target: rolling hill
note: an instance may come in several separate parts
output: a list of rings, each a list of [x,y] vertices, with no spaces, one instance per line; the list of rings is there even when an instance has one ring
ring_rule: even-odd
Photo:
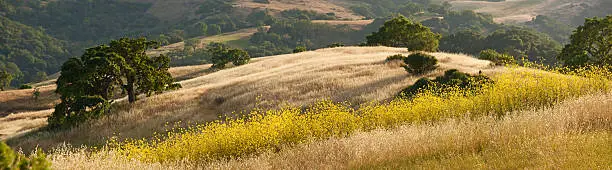
[[[356,105],[373,101],[386,101],[393,98],[399,91],[419,78],[408,75],[399,65],[385,62],[385,57],[396,54],[409,54],[404,48],[374,47],[345,47],[310,51],[301,53],[258,58],[254,59],[250,64],[208,74],[204,73],[207,66],[194,66],[174,68],[170,70],[177,76],[195,75],[199,73],[204,75],[181,81],[183,89],[144,99],[136,104],[129,110],[126,103],[120,102],[116,104],[116,111],[108,116],[67,131],[51,132],[33,132],[29,135],[9,139],[14,145],[27,149],[36,146],[47,148],[66,142],[76,145],[85,144],[95,145],[102,144],[112,136],[117,135],[121,138],[137,138],[146,137],[155,132],[162,132],[168,129],[167,124],[182,121],[182,125],[188,123],[205,122],[217,119],[221,115],[230,115],[234,112],[247,111],[254,108],[269,109],[284,105],[301,106],[311,104],[319,100],[328,99],[339,102],[347,101]],[[441,62],[439,70],[425,76],[434,76],[442,74],[443,70],[453,68],[472,73],[498,71],[488,61],[478,60],[472,57],[458,54],[433,53]],[[4,133],[23,133],[45,125],[44,119],[51,111],[43,111],[20,113],[0,119]],[[25,124],[26,120],[36,120]],[[9,136],[15,134],[3,134]]]

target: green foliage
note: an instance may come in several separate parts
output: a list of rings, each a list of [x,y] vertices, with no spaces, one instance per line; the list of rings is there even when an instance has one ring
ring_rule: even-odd
[[[399,60],[404,61],[405,58],[406,60],[406,57],[400,54],[395,54],[397,55],[393,55],[386,58],[386,62],[394,61],[395,60]]]
[[[207,35],[217,35],[222,33],[221,27],[220,26],[216,24],[211,24],[213,25],[209,25],[207,33]]]
[[[250,61],[250,57],[248,53],[247,52],[240,49],[230,49],[227,54],[231,60],[233,65],[238,66],[246,64]]]
[[[421,92],[426,91],[440,95],[450,91],[460,89],[460,91],[464,92],[464,95],[473,95],[477,94],[480,89],[488,85],[492,85],[493,81],[489,77],[482,75],[471,75],[466,73],[460,72],[455,69],[450,69],[452,70],[447,70],[443,76],[439,76],[432,80],[428,78],[422,78],[418,80],[415,84],[401,91],[398,96],[404,98],[412,98],[416,96]]]
[[[212,14],[228,13],[232,11],[233,9],[232,2],[235,0],[206,0],[201,4],[199,10],[196,12],[205,16],[214,15]]]
[[[307,51],[307,48],[304,46],[300,46],[296,47],[293,51],[293,53],[299,53]]]
[[[38,100],[40,96],[41,92],[40,94],[40,89],[39,88],[35,88],[33,92],[32,93],[33,98],[36,100]]]
[[[584,25],[578,27],[571,36],[571,43],[566,45],[563,49],[561,55],[559,55],[559,59],[563,61],[565,65],[572,67],[583,66],[591,64],[600,65],[612,65],[612,14],[604,18],[589,18],[585,19]]]
[[[225,65],[230,62],[231,62],[236,66],[247,64],[250,60],[250,58],[249,54],[245,51],[239,49],[235,49],[231,48],[224,44],[220,43],[213,43],[215,42],[208,44],[207,50],[208,52],[211,56],[211,61],[213,64],[212,68],[221,69],[225,68]]]
[[[13,77],[9,72],[4,70],[0,70],[0,91],[4,91],[4,88],[9,86],[11,81],[12,81]]]
[[[430,29],[424,26],[419,23],[414,23],[405,17],[400,15],[388,21],[376,32],[371,35],[366,37],[368,45],[379,45],[395,47],[407,47],[409,51],[438,51],[439,40],[442,36],[440,34],[432,33]]]
[[[118,40],[114,40],[108,45],[102,45],[87,49],[85,53],[79,58],[72,58],[63,64],[61,75],[56,82],[57,86],[56,93],[60,94],[61,103],[57,104],[52,115],[48,120],[51,127],[67,126],[74,125],[86,120],[99,117],[106,113],[110,108],[110,104],[115,97],[116,89],[120,89],[127,93],[129,102],[132,103],[137,100],[136,96],[140,94],[145,94],[148,96],[168,90],[180,88],[180,84],[173,84],[173,79],[168,71],[170,59],[163,55],[152,57],[146,55],[146,50],[156,47],[157,43],[153,41],[148,41],[144,38],[134,39],[123,38]]]
[[[387,16],[394,14],[400,13],[405,15],[410,16],[423,11],[427,7],[431,5],[431,0],[352,0],[351,3],[354,4],[351,8],[355,13],[366,17],[367,18],[375,18]]]
[[[99,0],[57,1],[31,0],[29,4],[22,4],[14,3],[17,10],[15,13],[8,13],[9,18],[31,26],[44,28],[50,34],[60,39],[81,42],[94,41],[86,44],[91,45],[94,43],[128,35],[137,36],[154,28],[160,23],[158,19],[147,12],[151,5],[143,3],[120,1]]]
[[[516,62],[514,57],[507,54],[501,54],[496,51],[491,49],[489,49],[481,51],[478,58],[480,59],[487,60],[491,61],[497,65],[504,65],[509,64],[516,63]]]
[[[30,85],[26,84],[22,84],[19,88],[20,89],[31,89],[34,88]]]
[[[0,69],[8,72],[13,75],[11,84],[14,85],[35,81],[37,73],[42,72],[55,72],[59,69],[60,63],[66,60],[70,54],[64,47],[64,42],[51,37],[44,33],[43,29],[35,29],[11,20],[0,15],[0,44]]]
[[[485,39],[485,44],[484,48],[493,49],[499,51],[508,53],[513,56],[519,56],[528,58],[531,61],[536,61],[552,65],[557,62],[556,57],[561,49],[561,45],[546,35],[529,29],[514,27],[509,27],[511,28],[501,29],[496,31]]]
[[[334,43],[327,46],[329,48],[344,47],[345,45],[343,43],[339,42],[335,43]]]
[[[282,17],[289,19],[300,20],[333,20],[338,19],[334,16],[336,15],[326,14],[322,14],[315,11],[302,10],[296,9],[292,9],[288,10],[285,10],[280,13]]]
[[[442,37],[440,44],[440,50],[442,51],[460,53],[472,54],[476,54],[481,51],[481,50],[485,44],[484,40],[484,36],[478,32],[471,30],[462,30],[447,36]]]
[[[41,150],[37,150],[34,154],[28,157],[24,155],[19,153],[15,153],[10,147],[3,142],[0,141],[0,169],[7,170],[13,169],[20,170],[50,170],[51,163],[47,159],[45,154]]]
[[[553,40],[545,34],[539,33],[531,29],[510,26],[510,27],[500,29],[485,37],[478,31],[469,29],[459,31],[454,34],[446,36],[440,41],[440,49],[447,52],[466,53],[476,55],[481,51],[487,49],[491,49],[514,56],[521,58],[525,58],[531,61],[540,62],[549,65],[554,65],[557,61],[555,57],[559,52],[561,47],[559,43]]]
[[[437,64],[437,59],[433,56],[424,53],[418,52],[413,54],[412,54],[403,59],[406,66],[404,66],[405,70],[410,73],[413,74],[417,74],[417,75],[426,73],[434,70],[438,67]]]
[[[199,22],[191,26],[188,30],[189,35],[192,37],[203,36],[207,35],[208,31],[208,25],[205,24],[207,23]]]
[[[318,23],[313,23],[309,21],[298,21],[300,20],[286,21],[281,20],[271,25],[270,29],[261,29],[250,38],[249,41],[252,46],[248,47],[247,50],[252,56],[263,56],[280,54],[285,53],[291,53],[296,47],[303,46],[314,49],[323,48],[327,47],[327,44],[338,43],[356,44],[363,39],[361,32],[354,30],[347,26],[343,25],[337,26]]]
[[[563,23],[552,18],[547,16],[542,15],[538,15],[530,21],[525,23],[528,27],[532,28],[540,32],[544,33],[548,35],[555,40],[561,43],[565,44],[569,42],[569,37],[572,31],[572,27],[568,24]]]

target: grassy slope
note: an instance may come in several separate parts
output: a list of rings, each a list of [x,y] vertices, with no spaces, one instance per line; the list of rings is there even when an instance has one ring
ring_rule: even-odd
[[[52,132],[37,132],[32,135],[15,138],[8,141],[14,146],[23,147],[27,150],[37,145],[46,148],[65,142],[75,145],[86,144],[101,144],[110,137],[115,135],[124,138],[137,138],[146,137],[156,132],[162,132],[170,127],[164,126],[169,122],[185,121],[200,122],[214,120],[221,113],[230,113],[234,111],[248,110],[256,106],[264,108],[273,108],[281,104],[304,105],[323,99],[331,99],[335,101],[346,101],[356,104],[372,101],[379,101],[389,99],[402,88],[419,78],[410,76],[402,68],[392,64],[385,64],[384,61],[387,56],[399,53],[408,53],[404,48],[373,47],[345,47],[343,48],[325,49],[295,54],[267,57],[254,59],[251,64],[224,70],[180,82],[184,88],[180,90],[145,99],[135,104],[132,109],[127,109],[123,103],[119,103],[115,113],[100,120],[94,121],[68,131]],[[462,55],[441,53],[433,53],[442,61],[440,70],[426,76],[440,75],[443,69],[455,68],[472,73],[482,70],[486,72],[491,71],[489,62]]]
[[[463,10],[474,10],[477,12],[487,13],[491,14],[495,17],[495,21],[507,23],[526,22],[538,15],[550,15],[562,21],[567,22],[574,16],[582,11],[581,4],[586,4],[590,5],[595,4],[602,0],[508,0],[501,2],[491,2],[475,0],[442,0],[445,1],[450,1],[454,9]]]
[[[432,124],[405,126],[395,129],[359,133],[348,138],[334,139],[306,144],[276,153],[271,153],[243,160],[226,162],[222,161],[212,163],[208,166],[212,169],[366,169],[520,169],[528,167],[538,169],[604,169],[612,167],[612,94],[599,94],[566,101],[547,109],[517,112],[501,120],[489,117],[483,118],[450,120]]]

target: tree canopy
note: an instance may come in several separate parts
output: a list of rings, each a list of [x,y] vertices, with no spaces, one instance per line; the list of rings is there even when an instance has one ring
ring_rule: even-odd
[[[584,25],[578,27],[571,36],[571,43],[566,45],[563,49],[559,59],[563,61],[565,65],[572,66],[581,66],[589,64],[604,65],[612,65],[612,14],[604,18],[599,18],[595,17],[586,19]]]
[[[384,25],[376,32],[371,35],[366,37],[368,45],[379,45],[395,47],[406,47],[410,51],[438,51],[439,40],[442,36],[439,34],[433,33],[429,28],[424,26],[419,23],[415,23],[411,21],[405,17],[400,15],[384,23]]]
[[[118,40],[114,40],[108,45],[102,45],[87,49],[85,53],[79,58],[72,58],[63,64],[61,75],[56,82],[57,86],[56,93],[60,94],[61,103],[55,106],[55,110],[52,116],[49,120],[50,126],[59,126],[67,124],[74,124],[84,120],[100,116],[107,112],[112,99],[119,97],[115,92],[118,88],[127,93],[129,102],[134,103],[138,94],[145,94],[148,96],[168,90],[180,88],[180,84],[173,84],[174,80],[168,71],[170,59],[163,55],[152,57],[146,55],[146,50],[157,46],[157,42],[144,40],[144,38],[136,39],[123,38]]]

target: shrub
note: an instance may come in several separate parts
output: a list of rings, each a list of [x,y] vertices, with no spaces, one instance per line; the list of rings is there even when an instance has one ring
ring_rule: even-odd
[[[231,49],[233,50],[229,50],[228,55],[229,55],[231,59],[233,64],[236,66],[238,66],[246,64],[250,61],[250,57],[248,53],[246,51],[239,49]]]
[[[212,68],[223,69],[227,63],[231,62],[236,66],[247,64],[250,60],[251,57],[249,55],[246,51],[239,49],[235,49],[221,43],[210,43],[207,50],[211,55],[211,61],[213,64]]]
[[[388,62],[396,60],[401,60],[403,61],[406,57],[400,54],[395,54],[397,55],[393,55],[386,58],[386,62]]]
[[[297,46],[293,51],[293,53],[298,53],[307,51],[306,47],[302,46]]]
[[[19,89],[32,89],[33,87],[32,86],[27,84],[24,84],[20,86]]]
[[[489,77],[482,75],[471,75],[466,73],[460,72],[455,69],[450,69],[452,70],[447,70],[443,76],[439,76],[432,80],[428,78],[422,78],[418,80],[415,84],[405,89],[400,92],[399,97],[407,98],[411,98],[415,96],[419,93],[423,91],[427,91],[433,94],[438,95],[442,95],[451,91],[456,90],[460,90],[465,95],[473,95],[478,94],[481,88],[493,84],[493,81]]]
[[[343,47],[346,46],[342,43],[338,42],[336,43],[334,43],[327,46],[329,48]]]
[[[7,145],[3,142],[0,142],[0,169],[17,169],[26,170],[30,169],[37,170],[43,170],[50,169],[51,163],[46,159],[46,155],[42,151],[38,150],[32,155],[28,157],[24,155],[15,152]]]
[[[516,62],[513,56],[511,56],[508,54],[503,54],[497,52],[497,51],[490,49],[485,50],[481,51],[478,58],[480,59],[487,60],[491,61],[497,65],[503,65],[516,63]]]
[[[404,66],[407,72],[418,75],[423,74],[436,69],[437,67],[437,59],[433,56],[424,53],[418,52],[413,54],[412,54],[407,57],[403,59],[406,66]]]

